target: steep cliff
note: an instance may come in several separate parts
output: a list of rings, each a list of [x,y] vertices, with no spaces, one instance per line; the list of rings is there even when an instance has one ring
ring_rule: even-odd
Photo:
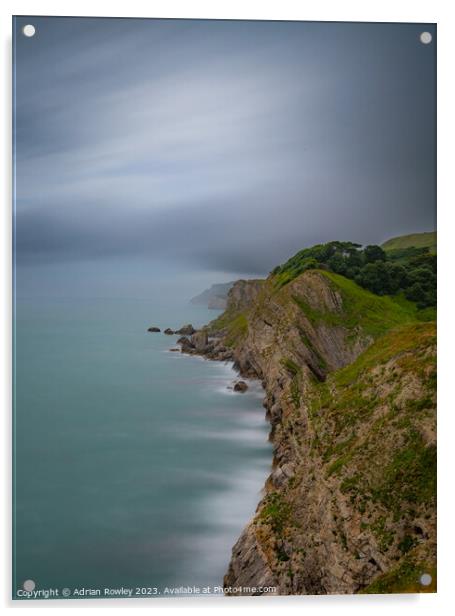
[[[201,293],[190,300],[190,303],[197,305],[202,305],[207,307],[210,309],[217,309],[224,310],[227,306],[227,296],[235,281],[232,281],[227,283],[221,283],[213,284],[210,288],[205,290]]]
[[[341,276],[321,270],[308,270],[283,287],[272,274],[266,281],[240,281],[229,291],[227,311],[208,326],[212,338],[206,352],[209,357],[234,360],[241,374],[261,378],[266,394],[264,402],[272,428],[271,437],[274,447],[273,468],[257,511],[234,546],[224,585],[230,587],[276,586],[278,594],[434,591],[436,547],[435,510],[436,445],[435,428],[435,323],[421,320],[429,315],[418,311],[412,303],[374,295]],[[422,573],[429,573],[434,581],[427,587],[418,582]]]

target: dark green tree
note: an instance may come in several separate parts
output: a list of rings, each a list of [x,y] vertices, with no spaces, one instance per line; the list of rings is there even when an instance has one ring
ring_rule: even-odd
[[[372,263],[376,261],[386,261],[386,254],[384,250],[380,246],[376,245],[367,245],[363,251],[364,263]]]

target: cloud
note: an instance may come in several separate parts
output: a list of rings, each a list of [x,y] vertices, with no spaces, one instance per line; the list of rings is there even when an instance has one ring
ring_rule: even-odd
[[[434,90],[427,86],[434,80],[434,56],[431,46],[418,46],[418,25],[381,25],[270,23],[37,18],[37,40],[17,39],[16,243],[18,264],[141,256],[171,259],[199,268],[263,273],[304,245],[336,238],[378,242],[395,233],[431,229],[434,221]]]

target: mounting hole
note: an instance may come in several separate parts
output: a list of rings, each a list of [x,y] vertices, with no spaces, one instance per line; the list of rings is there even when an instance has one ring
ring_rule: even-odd
[[[24,36],[29,37],[29,38],[34,36],[36,31],[35,27],[31,24],[26,24],[22,29]]]
[[[432,39],[432,36],[430,32],[426,31],[425,31],[420,34],[420,39],[421,43],[426,44],[427,44],[431,43]]]
[[[23,589],[28,592],[32,592],[35,588],[36,584],[34,580],[29,579],[23,582]]]
[[[432,581],[432,577],[430,574],[426,573],[425,573],[421,575],[420,580],[421,585],[425,586],[429,586],[430,585]]]

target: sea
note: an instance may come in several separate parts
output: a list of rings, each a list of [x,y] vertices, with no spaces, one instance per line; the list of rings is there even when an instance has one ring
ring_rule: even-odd
[[[37,598],[47,598],[46,589],[54,589],[68,597],[121,596],[119,589],[131,589],[137,597],[170,596],[199,589],[207,595],[219,595],[233,545],[254,513],[271,465],[272,454],[262,401],[264,393],[259,382],[250,381],[247,393],[236,393],[230,388],[237,375],[231,365],[173,352],[178,337],[146,332],[149,326],[177,328],[187,322],[199,327],[213,319],[218,312],[184,302],[167,304],[149,299],[100,298],[86,299],[20,298],[15,306],[13,454],[14,491],[13,496],[13,597],[29,598],[32,587]],[[100,592],[85,595],[81,590]]]

